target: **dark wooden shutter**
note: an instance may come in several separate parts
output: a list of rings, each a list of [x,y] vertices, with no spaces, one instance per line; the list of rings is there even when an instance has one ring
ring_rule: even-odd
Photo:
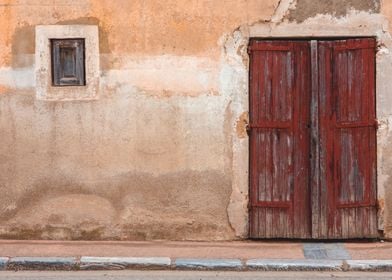
[[[351,39],[337,41],[320,41],[318,45],[318,51],[320,127],[320,177],[318,195],[312,197],[315,212],[313,223],[318,226],[313,227],[313,238],[350,238],[377,237],[376,210],[376,124],[375,101],[375,39]]]
[[[52,65],[52,82],[53,86],[82,86],[86,84],[85,71],[85,39],[51,39],[51,53],[52,53],[51,57]]]
[[[254,41],[250,43],[251,62],[250,71],[250,124],[251,128],[250,139],[250,238],[268,238],[281,237],[292,238],[299,237],[303,238],[310,237],[310,197],[308,180],[309,176],[309,128],[310,116],[309,112],[310,70],[310,51],[309,42],[266,41]]]

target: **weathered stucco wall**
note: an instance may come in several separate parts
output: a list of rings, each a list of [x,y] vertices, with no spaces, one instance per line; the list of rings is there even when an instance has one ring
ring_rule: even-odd
[[[392,100],[390,76],[392,72],[392,43],[391,39],[392,27],[392,2],[387,0],[382,0],[382,13],[386,18],[388,22],[384,25],[383,30],[386,38],[386,42],[380,46],[379,57],[385,57],[385,60],[380,61],[378,68],[378,82],[380,85],[383,94],[377,93],[377,100],[378,118],[382,124],[379,130],[378,139],[379,143],[378,148],[378,174],[379,178],[378,182],[379,198],[379,203],[381,209],[380,218],[383,222],[382,226],[383,226],[385,237],[392,239],[392,148]],[[384,82],[381,84],[381,78]]]
[[[115,1],[60,1],[0,1],[0,93],[0,129],[1,133],[0,162],[0,238],[122,239],[233,239],[236,235],[229,223],[227,211],[232,190],[231,164],[232,160],[231,136],[234,117],[230,106],[232,99],[230,91],[232,74],[222,53],[224,41],[219,39],[243,23],[270,19],[278,1]],[[94,101],[47,102],[35,99],[34,79],[35,25],[95,24],[99,26],[100,42],[101,78],[99,99]]]
[[[385,226],[387,236],[392,237],[392,216],[388,211],[392,211],[392,109],[389,90],[392,86],[388,73],[392,73],[392,42],[387,21],[392,19],[392,5],[375,0],[357,1],[257,0],[220,1],[194,0],[145,1],[103,0],[59,1],[25,0],[0,0],[0,238],[88,239],[154,239],[223,240],[247,237],[248,155],[246,128],[248,105],[248,63],[246,49],[249,37],[350,36],[360,35],[377,36],[380,43],[378,59],[378,117],[382,123],[378,139],[379,201],[385,208],[385,214],[380,214],[380,229]],[[45,101],[36,99],[34,72],[35,25],[93,24],[99,27],[99,39],[101,72],[98,99],[91,101]]]

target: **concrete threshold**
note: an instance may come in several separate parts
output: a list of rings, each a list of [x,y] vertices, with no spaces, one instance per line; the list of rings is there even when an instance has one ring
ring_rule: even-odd
[[[73,270],[146,270],[203,270],[226,271],[365,271],[392,272],[392,260],[316,260],[302,259],[298,260],[276,259],[251,259],[247,260],[233,259],[178,259],[166,257],[103,257],[83,256],[79,258],[75,257],[0,257],[0,270],[16,271],[23,270],[49,271],[54,270],[62,270],[66,271]]]

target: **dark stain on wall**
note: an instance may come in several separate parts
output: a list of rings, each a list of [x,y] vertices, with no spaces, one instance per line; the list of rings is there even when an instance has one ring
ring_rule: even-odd
[[[28,25],[16,29],[13,35],[12,42],[12,68],[20,68],[32,66],[33,62],[33,58],[24,55],[33,55],[35,52],[35,25],[30,26]],[[104,29],[100,25],[100,20],[94,17],[83,17],[79,18],[70,20],[62,21],[55,23],[58,25],[97,25],[99,28],[99,39],[100,53],[109,53],[111,52],[108,39],[108,36]]]
[[[99,41],[100,53],[109,53],[111,52],[109,43],[108,39],[108,35],[106,31],[100,25],[100,21],[98,18],[92,17],[83,17],[75,19],[74,19],[57,22],[56,24],[61,25],[79,25],[77,24],[84,25],[97,25],[99,28]]]
[[[15,30],[12,39],[12,67],[17,68],[29,67],[34,61],[22,55],[31,55],[35,53],[35,26],[24,26]]]
[[[295,9],[289,11],[287,18],[290,21],[302,22],[309,18],[316,16],[318,14],[329,14],[333,15],[337,17],[341,17],[347,15],[349,11],[353,9],[359,11],[367,11],[373,13],[379,13],[381,4],[380,5],[380,0],[297,0],[297,3]]]

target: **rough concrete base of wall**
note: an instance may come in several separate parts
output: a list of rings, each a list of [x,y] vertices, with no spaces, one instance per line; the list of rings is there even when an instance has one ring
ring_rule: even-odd
[[[45,189],[50,183],[53,187],[48,191],[42,191],[39,185],[31,188],[26,196],[20,198],[16,204],[17,208],[1,218],[0,239],[35,240],[174,240],[233,240],[235,236],[228,220],[226,210],[230,195],[230,182],[224,174],[217,172],[198,172],[188,171],[154,177],[150,174],[136,173],[127,173],[117,177],[106,178],[98,182],[81,182],[75,185],[59,181],[45,182]]]

